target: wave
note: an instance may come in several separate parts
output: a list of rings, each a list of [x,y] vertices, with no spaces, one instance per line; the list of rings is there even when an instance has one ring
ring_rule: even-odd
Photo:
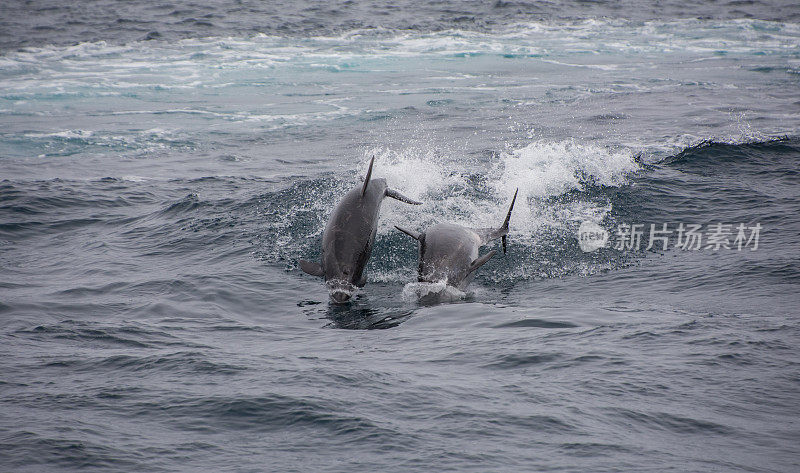
[[[478,275],[478,281],[490,285],[504,285],[527,279],[555,278],[571,275],[587,276],[638,264],[644,259],[657,256],[645,251],[630,253],[608,249],[595,253],[582,253],[576,246],[577,227],[584,221],[596,222],[613,234],[620,223],[659,224],[663,222],[709,224],[716,222],[776,225],[788,232],[794,224],[785,217],[798,181],[800,146],[796,138],[778,138],[766,141],[721,143],[707,142],[691,146],[663,160],[647,163],[631,150],[579,145],[572,141],[535,141],[521,147],[498,153],[486,161],[456,164],[456,159],[428,151],[375,149],[366,153],[357,175],[363,174],[368,155],[377,154],[376,175],[386,175],[390,184],[425,202],[424,212],[398,205],[386,204],[381,216],[377,244],[369,267],[371,280],[385,282],[413,281],[417,249],[392,229],[397,224],[421,230],[435,222],[446,221],[474,227],[494,226],[502,220],[505,202],[518,186],[521,193],[511,221],[509,257],[493,259]],[[790,261],[778,258],[746,274],[776,277],[786,283],[795,277],[785,272]],[[308,236],[298,252],[315,257],[317,251],[314,236]],[[437,291],[435,287],[419,287],[413,282],[403,290],[410,296]],[[724,271],[732,277],[721,284],[744,284],[738,277],[741,264]],[[708,288],[718,284],[711,276],[701,280]],[[324,208],[330,208],[336,201],[334,194],[327,199]],[[321,232],[325,217],[320,217],[316,231]],[[729,254],[720,254],[718,258],[731,258]],[[765,238],[781,238],[774,234]]]
[[[719,140],[711,138],[689,146],[679,152],[660,161],[660,164],[679,166],[686,168],[690,166],[714,166],[721,167],[727,164],[747,164],[766,165],[763,171],[768,172],[776,172],[793,174],[794,166],[788,166],[784,169],[775,169],[774,165],[778,164],[797,155],[800,144],[800,139],[786,135],[775,137],[764,140],[747,138],[728,140]]]
[[[585,191],[590,187],[617,187],[627,184],[629,176],[640,168],[635,155],[629,150],[616,150],[600,146],[579,144],[572,140],[556,142],[538,140],[516,149],[510,149],[493,154],[489,159],[475,162],[464,161],[462,157],[448,154],[438,155],[431,151],[411,147],[398,150],[379,148],[366,151],[360,165],[358,175],[364,175],[369,156],[375,155],[378,175],[386,177],[390,186],[401,189],[412,197],[426,202],[425,212],[398,206],[387,206],[386,220],[405,220],[405,224],[421,228],[442,220],[474,227],[493,227],[502,222],[511,196],[519,188],[519,201],[528,204],[515,207],[511,234],[519,236],[536,231],[542,224],[568,220],[587,214],[598,215],[608,210],[605,206],[595,207],[590,203],[572,203],[558,210],[558,215],[536,203],[573,191]],[[393,229],[393,225],[381,223],[378,233],[385,234]]]
[[[421,230],[440,221],[475,227],[493,227],[503,220],[510,196],[519,188],[518,203],[511,218],[510,258],[496,258],[482,271],[478,280],[509,283],[518,279],[559,277],[570,274],[590,275],[633,263],[629,256],[584,254],[577,248],[575,236],[581,221],[593,221],[612,232],[617,224],[626,221],[654,222],[659,219],[712,221],[714,215],[752,218],[744,206],[759,206],[770,194],[752,194],[743,199],[745,188],[759,182],[770,182],[772,192],[789,191],[796,185],[796,139],[788,138],[762,142],[735,144],[708,142],[689,147],[666,159],[647,164],[633,150],[581,144],[573,140],[556,141],[536,140],[519,147],[495,152],[485,159],[467,159],[449,152],[417,146],[395,149],[384,147],[365,150],[356,171],[299,178],[242,200],[223,196],[201,198],[197,191],[171,200],[142,195],[140,186],[150,187],[150,183],[110,179],[85,182],[82,192],[66,181],[39,184],[52,188],[51,195],[23,199],[25,184],[4,184],[6,203],[0,210],[13,217],[2,229],[7,238],[108,224],[131,247],[150,255],[203,254],[205,247],[245,239],[257,259],[295,270],[297,259],[319,257],[319,241],[328,215],[342,193],[357,183],[372,155],[376,156],[375,176],[387,178],[389,185],[426,204],[420,209],[385,201],[378,227],[378,241],[368,268],[372,282],[406,282],[413,278],[416,248],[393,229],[397,224]],[[250,186],[251,179],[220,176],[187,181],[183,186],[208,188]],[[71,219],[42,222],[36,215],[55,212],[74,214]],[[699,173],[701,178],[732,176],[725,188],[691,177]],[[75,218],[74,211],[94,213],[104,207],[111,217]],[[146,213],[130,214],[132,206],[144,202],[151,207]],[[688,197],[704,205],[685,208]],[[668,167],[682,172],[678,176],[663,174]],[[111,199],[110,190],[122,189]],[[718,199],[727,193],[732,200]]]
[[[240,36],[259,32],[288,37],[331,36],[356,31],[408,31],[426,33],[455,29],[480,32],[503,32],[520,23],[532,23],[546,27],[550,24],[602,23],[611,21],[638,24],[665,18],[701,19],[720,21],[735,19],[758,19],[780,21],[796,21],[800,18],[790,1],[768,2],[731,0],[712,5],[701,2],[672,2],[661,4],[639,1],[601,1],[589,3],[579,0],[556,2],[495,1],[491,2],[461,1],[443,3],[414,0],[399,0],[390,4],[370,4],[367,8],[356,3],[314,4],[276,0],[268,4],[250,3],[245,5],[228,1],[211,2],[200,5],[193,2],[180,1],[167,4],[134,6],[120,1],[104,2],[102,10],[88,16],[79,6],[64,4],[41,7],[12,3],[7,6],[7,20],[0,36],[0,48],[15,48],[53,42],[68,45],[91,37],[122,43],[138,40],[174,42],[187,37],[208,36]],[[39,20],[34,26],[24,19],[34,14]]]
[[[23,430],[12,431],[3,437],[4,458],[3,462],[6,466],[20,469],[19,471],[32,471],[31,465],[49,465],[48,469],[57,466],[61,468],[74,469],[94,468],[115,470],[124,469],[138,469],[142,466],[135,456],[124,449],[109,446],[99,438],[101,429],[78,431],[59,435],[58,433],[44,434]],[[94,441],[87,440],[87,435],[98,439]]]
[[[758,36],[750,34],[750,39],[759,43],[788,35],[796,35],[800,30],[796,22],[787,21],[784,16],[779,19],[767,20],[749,18],[729,19],[691,18],[664,20],[636,20],[605,17],[564,20],[517,20],[495,28],[465,28],[463,24],[451,24],[432,30],[416,28],[399,28],[376,26],[353,26],[334,32],[322,30],[316,33],[299,35],[285,32],[269,31],[253,31],[243,34],[205,34],[186,35],[182,38],[167,38],[149,37],[138,40],[107,39],[91,42],[72,41],[70,45],[40,45],[21,48],[22,52],[44,52],[51,48],[57,48],[70,52],[68,58],[74,58],[75,52],[88,45],[97,44],[109,49],[109,54],[117,53],[132,45],[163,45],[169,43],[189,43],[193,41],[246,41],[254,39],[285,40],[309,40],[317,42],[370,42],[392,44],[402,43],[410,51],[452,51],[465,52],[462,47],[464,41],[492,38],[514,39],[571,37],[578,41],[591,39],[600,32],[630,32],[639,36],[646,36],[651,45],[644,41],[637,44],[641,50],[659,48],[665,36],[680,30],[690,29],[699,33],[685,36],[685,42],[673,45],[679,47],[684,44],[698,48],[707,48],[718,44],[733,45],[727,40],[741,37],[751,31],[758,32]],[[612,49],[632,45],[615,42],[617,38],[611,37],[605,47]],[[490,42],[482,45],[495,46]]]
[[[229,397],[225,396],[165,397],[156,403],[141,402],[128,407],[130,414],[138,417],[167,416],[182,430],[209,432],[222,428],[256,432],[268,432],[287,429],[300,429],[311,427],[322,429],[342,442],[347,438],[354,442],[366,438],[384,438],[392,441],[400,433],[389,427],[383,426],[367,417],[343,409],[339,402],[298,396],[290,396],[268,393],[263,395]]]
[[[791,225],[780,209],[789,203],[798,183],[798,140],[791,137],[765,141],[739,143],[702,142],[660,161],[645,162],[633,149],[582,144],[574,140],[537,140],[469,159],[455,152],[416,145],[399,148],[382,147],[365,149],[355,172],[344,170],[274,182],[222,176],[167,181],[190,193],[163,198],[151,188],[164,182],[132,181],[110,178],[83,182],[61,181],[4,182],[0,189],[4,202],[0,209],[7,218],[0,231],[9,240],[87,229],[110,231],[118,245],[147,256],[184,255],[200,259],[248,252],[267,264],[296,271],[299,258],[319,258],[319,242],[327,217],[343,192],[358,183],[372,154],[376,156],[375,176],[387,178],[389,185],[426,204],[420,210],[388,200],[383,205],[374,252],[368,267],[370,281],[392,283],[415,280],[416,247],[393,229],[396,224],[421,230],[440,221],[475,227],[494,227],[502,221],[511,195],[519,188],[518,203],[511,218],[509,256],[495,258],[478,274],[478,283],[506,285],[521,280],[592,275],[635,264],[647,253],[623,254],[612,250],[585,254],[577,247],[576,232],[582,221],[593,221],[612,233],[620,222],[653,223],[663,222],[710,223],[721,219],[733,224],[761,220],[764,225]],[[778,278],[791,277],[788,261],[755,265]],[[256,183],[273,190],[248,192],[235,199],[225,189],[250,188]],[[41,216],[55,214],[72,217],[43,220]],[[134,284],[121,281],[125,288],[135,288]],[[73,292],[97,289],[77,287]],[[74,297],[66,292],[58,297]]]
[[[343,192],[358,183],[358,176],[364,175],[370,156],[376,156],[374,176],[386,178],[389,185],[424,203],[422,209],[412,208],[387,200],[383,205],[378,227],[377,240],[368,269],[372,281],[392,282],[407,281],[412,277],[416,249],[394,229],[394,224],[421,229],[438,222],[449,222],[477,228],[498,226],[503,220],[511,197],[519,188],[518,203],[511,218],[510,249],[514,263],[496,261],[487,265],[481,275],[496,282],[576,271],[587,274],[607,268],[608,260],[564,262],[564,256],[551,260],[560,250],[541,244],[554,238],[558,247],[574,243],[573,233],[582,219],[602,220],[613,207],[601,189],[613,189],[628,185],[630,176],[641,169],[635,155],[629,151],[579,144],[570,140],[563,142],[536,141],[517,149],[510,149],[495,154],[487,160],[466,161],[461,157],[412,146],[400,149],[378,148],[366,150],[356,172],[333,179],[328,177],[296,182],[281,190],[261,195],[257,202],[265,222],[263,235],[258,236],[255,253],[260,259],[286,265],[286,269],[295,269],[298,258],[315,259],[319,257],[319,240],[328,215]],[[531,260],[544,260],[535,272],[530,272]],[[568,194],[577,196],[559,201],[560,197]],[[414,292],[419,288],[409,287],[407,291]],[[576,256],[574,250],[568,251],[569,256]]]
[[[76,343],[97,348],[167,348],[176,346],[198,348],[205,347],[175,337],[164,331],[138,324],[103,326],[92,323],[68,319],[54,324],[38,325],[29,329],[22,329],[12,332],[12,336],[31,340],[48,342],[55,341],[69,345]],[[154,366],[167,363],[174,357],[180,358],[173,365],[184,362],[188,364],[202,362],[195,358],[196,353],[180,353],[171,355],[138,358],[132,356],[122,355],[96,360],[84,360],[79,363],[88,371],[102,366],[115,368],[143,366]],[[71,289],[67,295],[82,297],[88,295],[107,295],[124,287],[123,282],[91,290]],[[71,361],[58,361],[55,365],[63,366],[76,364]]]

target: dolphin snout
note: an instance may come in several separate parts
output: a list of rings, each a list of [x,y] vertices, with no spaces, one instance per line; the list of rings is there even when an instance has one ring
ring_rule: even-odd
[[[341,304],[350,301],[356,289],[355,286],[344,280],[331,280],[327,282],[330,298],[335,303]]]
[[[344,291],[338,290],[330,293],[330,297],[333,302],[341,304],[348,302],[351,298],[351,293]]]

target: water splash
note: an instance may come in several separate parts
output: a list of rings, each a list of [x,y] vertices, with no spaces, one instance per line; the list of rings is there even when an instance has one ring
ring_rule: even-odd
[[[437,282],[413,282],[405,285],[402,292],[402,297],[405,302],[415,302],[423,304],[431,304],[453,302],[464,300],[468,297],[469,293],[460,290],[452,286],[447,285],[445,281],[439,281]]]
[[[609,203],[586,198],[555,205],[547,200],[573,191],[584,192],[591,186],[619,187],[627,184],[629,175],[640,168],[632,151],[625,149],[615,150],[600,146],[579,144],[572,140],[552,141],[536,140],[522,147],[501,152],[485,163],[475,163],[429,149],[412,147],[396,150],[381,148],[367,150],[361,163],[358,174],[365,172],[369,157],[376,155],[376,176],[386,177],[389,185],[425,203],[421,209],[398,205],[385,205],[379,228],[379,234],[393,233],[396,223],[421,230],[437,222],[450,222],[474,228],[498,226],[503,220],[514,191],[519,188],[519,197],[512,216],[511,233],[519,235],[530,235],[545,226],[563,226],[564,222],[586,219],[599,220],[611,209]]]

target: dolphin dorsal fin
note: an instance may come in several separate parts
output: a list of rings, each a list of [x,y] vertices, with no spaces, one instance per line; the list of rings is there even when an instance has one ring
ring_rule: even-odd
[[[514,195],[503,224],[499,227],[495,229],[491,228],[484,228],[473,230],[481,237],[481,245],[485,244],[494,239],[501,238],[504,255],[507,250],[507,246],[506,237],[509,231],[509,223],[512,212],[518,193],[518,188]]]
[[[369,184],[372,172],[374,161],[374,154],[371,159],[364,183],[362,189],[361,196],[363,197],[365,194]]]
[[[421,234],[417,232],[410,230],[405,229],[399,226],[395,225],[395,228],[400,231],[417,240],[420,240],[421,236]]]
[[[504,232],[502,236],[502,246],[505,255],[507,251],[507,235],[509,228],[509,223],[511,215],[518,192],[518,188],[517,188],[511,203],[506,217],[502,227],[502,231]]]
[[[477,258],[471,263],[467,273],[470,273],[476,270],[490,259],[496,254],[497,250],[491,250],[490,252]]]

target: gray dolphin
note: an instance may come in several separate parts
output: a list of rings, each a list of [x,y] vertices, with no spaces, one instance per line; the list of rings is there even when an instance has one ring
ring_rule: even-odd
[[[334,210],[325,227],[322,239],[322,264],[301,260],[299,263],[302,270],[311,275],[324,277],[332,300],[337,303],[348,302],[356,287],[363,287],[366,282],[365,267],[369,259],[375,239],[380,207],[384,197],[390,197],[414,205],[421,205],[421,202],[413,200],[388,187],[385,178],[371,178],[374,161],[373,155],[363,185],[355,187],[345,194]]]
[[[517,195],[518,188],[514,195],[504,222],[499,228],[470,229],[459,225],[445,223],[437,224],[430,227],[423,233],[419,233],[396,226],[394,227],[419,241],[419,258],[418,281],[430,283],[444,281],[448,285],[463,291],[474,277],[475,271],[497,253],[495,249],[479,257],[480,247],[497,238],[501,238],[504,254],[506,250],[506,239],[509,229],[509,221]]]

